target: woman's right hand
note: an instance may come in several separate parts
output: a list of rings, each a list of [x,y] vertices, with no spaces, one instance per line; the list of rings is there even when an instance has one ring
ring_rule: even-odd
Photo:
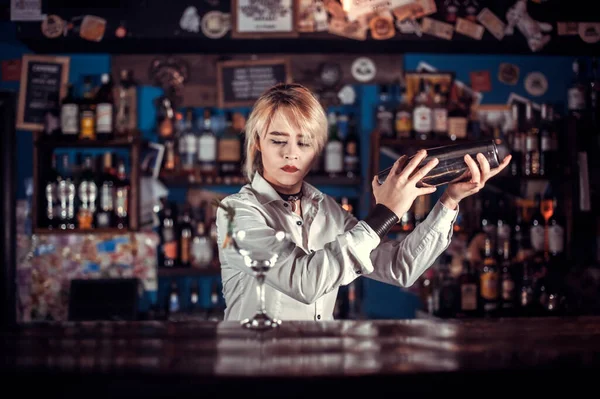
[[[394,164],[384,183],[380,185],[377,180],[377,176],[374,177],[372,184],[373,192],[376,203],[384,205],[394,212],[400,219],[410,208],[417,197],[423,195],[430,194],[436,191],[436,187],[417,187],[417,182],[427,175],[439,162],[437,158],[431,160],[419,170],[415,170],[420,163],[427,155],[426,150],[421,150],[407,163],[407,156],[400,157]]]

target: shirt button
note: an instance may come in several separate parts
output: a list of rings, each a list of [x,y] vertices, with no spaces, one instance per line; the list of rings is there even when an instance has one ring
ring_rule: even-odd
[[[362,272],[360,269],[355,271],[357,275],[358,274],[362,274]]]
[[[286,201],[283,205],[285,205],[283,206],[287,208],[289,205]]]
[[[317,315],[317,319],[320,320],[321,319],[321,315],[319,315],[321,314]]]
[[[303,225],[302,224],[302,221],[298,221],[295,223],[299,226]]]

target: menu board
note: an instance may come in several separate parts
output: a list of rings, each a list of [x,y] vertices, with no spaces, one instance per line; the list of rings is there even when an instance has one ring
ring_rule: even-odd
[[[280,59],[272,59],[243,61],[235,60],[218,62],[217,69],[218,99],[220,108],[242,106],[252,106],[257,99],[269,88],[278,83],[291,83],[290,63],[288,59],[282,58]]]
[[[24,55],[22,61],[21,80],[17,113],[17,129],[32,130],[42,130],[44,126],[44,119],[47,112],[59,112],[60,102],[66,93],[66,85],[68,81],[70,58],[64,57],[29,55]]]

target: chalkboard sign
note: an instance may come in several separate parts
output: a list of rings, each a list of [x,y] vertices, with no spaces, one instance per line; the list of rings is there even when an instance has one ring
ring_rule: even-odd
[[[244,61],[236,60],[219,62],[217,68],[218,99],[220,108],[242,106],[251,106],[265,90],[278,83],[291,83],[290,63],[288,59],[283,58],[281,59],[273,59]]]
[[[63,57],[28,55],[24,55],[22,61],[21,78],[17,117],[17,129],[36,130],[42,130],[44,126],[44,117],[48,111],[59,111],[60,102],[65,95],[69,72],[69,57]]]

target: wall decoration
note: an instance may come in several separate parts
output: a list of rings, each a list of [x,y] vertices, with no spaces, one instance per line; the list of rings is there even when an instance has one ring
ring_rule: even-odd
[[[346,12],[349,21],[353,21],[362,16],[376,13],[388,10],[392,10],[415,2],[412,0],[343,0],[342,2],[343,8]]]
[[[405,93],[407,103],[413,103],[413,99],[419,92],[419,88],[421,80],[425,81],[427,89],[432,90],[437,85],[439,85],[442,92],[449,93],[451,92],[454,79],[454,72],[434,71],[406,71],[404,75],[404,82],[406,90]]]
[[[258,60],[239,60],[221,61],[217,63],[217,82],[218,104],[220,108],[240,106],[251,106],[260,96],[265,90],[278,83],[292,83],[292,78],[289,58],[281,58]]]
[[[21,68],[22,64],[21,59],[14,59],[12,60],[5,60],[1,61],[1,81],[6,82],[18,82],[20,78],[21,74]]]
[[[202,16],[201,28],[204,35],[209,38],[214,39],[218,39],[224,37],[231,28],[231,14],[218,11],[211,11]]]
[[[373,80],[377,72],[377,69],[375,64],[370,58],[366,57],[359,57],[352,63],[351,70],[352,75],[358,82],[365,83]]]
[[[37,130],[42,130],[44,126],[44,121],[47,113],[58,113],[61,99],[66,95],[66,86],[68,82],[70,58],[66,57],[46,56],[25,54],[22,58],[22,62],[16,124],[18,129]]]
[[[452,40],[454,30],[454,26],[450,24],[433,19],[428,17],[423,17],[421,24],[421,30],[425,33],[446,40]]]
[[[518,66],[514,64],[506,63],[500,63],[498,71],[498,80],[502,83],[509,85],[516,85],[519,79],[519,74],[520,70]]]
[[[546,93],[548,86],[548,81],[545,75],[540,72],[531,72],[524,78],[524,85],[527,92],[531,95],[536,96],[540,96]]]
[[[298,2],[290,0],[282,0],[265,2],[258,0],[232,0],[231,6],[233,27],[232,34],[232,38],[253,38],[276,37],[297,37]]]
[[[560,36],[571,36],[578,35],[579,32],[578,27],[578,23],[576,22],[557,22],[557,34]]]
[[[456,32],[472,38],[476,40],[481,40],[483,36],[484,32],[484,28],[480,25],[469,20],[461,18],[457,18],[455,28]]]
[[[86,40],[97,42],[101,41],[103,38],[105,33],[107,21],[103,18],[91,15],[85,15],[82,20],[81,24],[79,28],[79,33],[80,37]]]
[[[551,36],[546,33],[552,31],[552,25],[534,20],[527,12],[527,4],[526,0],[517,0],[517,2],[510,8],[506,14],[506,18],[508,22],[505,32],[508,35],[513,35],[515,25],[525,37],[530,48],[534,52],[541,50],[550,40]]]
[[[337,19],[332,19],[329,24],[328,28],[328,32],[335,35],[340,36],[346,37],[351,39],[363,41],[367,39],[368,26],[363,25],[357,20],[353,22],[344,21]]]
[[[180,28],[185,31],[190,32],[198,33],[200,26],[200,19],[197,8],[193,6],[188,6],[184,11],[180,19],[179,24]]]
[[[480,92],[487,92],[492,90],[490,72],[486,70],[482,71],[474,71],[470,72],[470,85],[473,90]]]
[[[506,26],[504,22],[489,9],[484,7],[481,12],[478,14],[477,19],[498,41],[504,39]]]
[[[57,38],[65,34],[66,22],[60,17],[56,15],[49,15],[41,22],[41,30],[44,36],[52,39]]]
[[[578,25],[578,34],[583,41],[590,44],[597,43],[600,39],[600,23],[594,22],[580,22]]]
[[[496,139],[506,139],[504,133],[509,131],[513,126],[515,122],[512,116],[511,107],[506,104],[486,104],[484,105],[480,105],[474,108],[475,117],[480,123],[480,128],[483,135],[495,138]]]
[[[149,74],[152,84],[159,86],[164,90],[165,94],[176,107],[181,105],[183,97],[183,90],[184,84],[189,78],[190,72],[190,68],[187,62],[181,58],[171,56],[164,58],[155,58],[150,64]]]
[[[303,33],[315,31],[315,20],[314,16],[317,2],[315,2],[312,0],[298,0],[298,13],[297,24],[296,28],[298,32],[303,32]]]
[[[392,38],[395,34],[395,26],[393,18],[390,12],[380,14],[374,17],[369,21],[369,25],[373,39],[378,40],[383,40]]]

